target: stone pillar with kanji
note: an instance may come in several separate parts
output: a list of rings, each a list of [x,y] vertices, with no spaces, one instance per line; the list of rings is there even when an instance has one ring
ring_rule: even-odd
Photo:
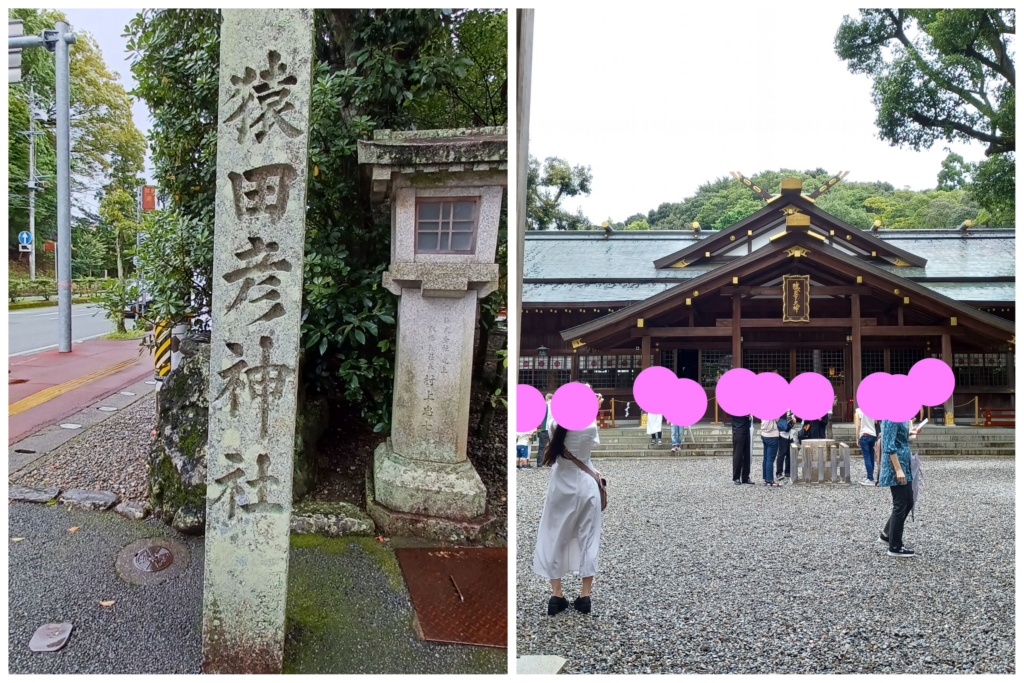
[[[302,295],[309,116],[312,66],[313,12],[307,9],[224,9],[221,36],[210,372],[210,392],[203,620],[203,671],[207,673],[281,673],[283,657]]]
[[[374,200],[389,199],[392,221],[391,262],[382,284],[399,298],[392,428],[391,437],[376,450],[373,469],[367,479],[369,513],[385,534],[418,536],[446,540],[481,540],[495,520],[486,510],[486,489],[467,456],[474,334],[480,301],[498,288],[498,266],[495,261],[503,193],[507,182],[507,136],[505,128],[410,131],[376,131],[372,141],[359,142],[358,161],[367,165]]]

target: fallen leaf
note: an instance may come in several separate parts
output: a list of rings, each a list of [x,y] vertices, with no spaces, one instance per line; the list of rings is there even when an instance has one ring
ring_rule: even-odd
[[[23,537],[13,537],[11,538],[12,542],[20,542],[26,539]]]
[[[104,607],[109,607],[115,604],[115,600],[110,600],[108,601],[100,601],[99,604]]]
[[[53,499],[45,504],[46,506],[50,506],[54,505],[58,502],[57,499]]]
[[[68,529],[69,534],[70,533],[74,533],[78,531],[80,527],[75,526],[77,527],[72,527]]]

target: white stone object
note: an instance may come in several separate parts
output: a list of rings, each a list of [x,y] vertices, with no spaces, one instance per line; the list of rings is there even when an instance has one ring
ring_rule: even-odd
[[[312,65],[313,13],[308,9],[222,9],[220,71],[210,372],[210,391],[203,622],[203,671],[207,673],[281,673],[287,584],[304,247],[309,115]]]

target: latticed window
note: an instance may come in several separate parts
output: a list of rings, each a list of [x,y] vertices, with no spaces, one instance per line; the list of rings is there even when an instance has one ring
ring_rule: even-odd
[[[537,388],[543,392],[552,391],[569,382],[571,378],[571,356],[521,356],[519,363],[519,383],[528,384]]]
[[[462,254],[471,254],[475,252],[478,212],[478,201],[474,198],[443,199],[417,198],[417,230],[416,253]]]
[[[824,349],[820,350],[798,349],[796,355],[797,366],[795,374],[801,374],[807,372],[815,372],[828,378],[833,386],[843,385],[845,381],[844,349]]]
[[[636,377],[642,369],[642,355],[579,355],[579,381],[588,384],[594,389],[631,389]]]
[[[701,352],[701,373],[700,382],[703,387],[715,387],[720,376],[732,368],[732,356],[731,352],[724,351],[707,350]]]
[[[663,350],[661,353],[661,366],[669,369],[676,373],[675,360],[676,354],[675,350]]]
[[[966,353],[953,355],[953,366],[957,387],[1004,387],[1009,386],[1009,376],[1006,355],[1001,353]]]
[[[780,376],[788,379],[789,371],[789,352],[784,350],[743,349],[743,367],[755,373],[760,373],[777,371]]]
[[[862,350],[862,377],[866,377],[871,374],[879,372],[884,372],[884,350],[876,349],[870,350]]]
[[[907,375],[914,364],[921,360],[925,357],[925,351],[918,349],[892,349],[890,352],[890,373]]]

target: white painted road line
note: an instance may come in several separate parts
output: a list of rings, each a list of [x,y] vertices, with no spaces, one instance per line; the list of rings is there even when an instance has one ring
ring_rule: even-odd
[[[21,356],[28,355],[48,350],[57,347],[59,344],[53,344],[47,346],[29,350],[9,355],[9,357]],[[102,337],[110,333],[99,334],[90,336],[75,340],[73,343],[80,343],[84,341],[97,338]]]

